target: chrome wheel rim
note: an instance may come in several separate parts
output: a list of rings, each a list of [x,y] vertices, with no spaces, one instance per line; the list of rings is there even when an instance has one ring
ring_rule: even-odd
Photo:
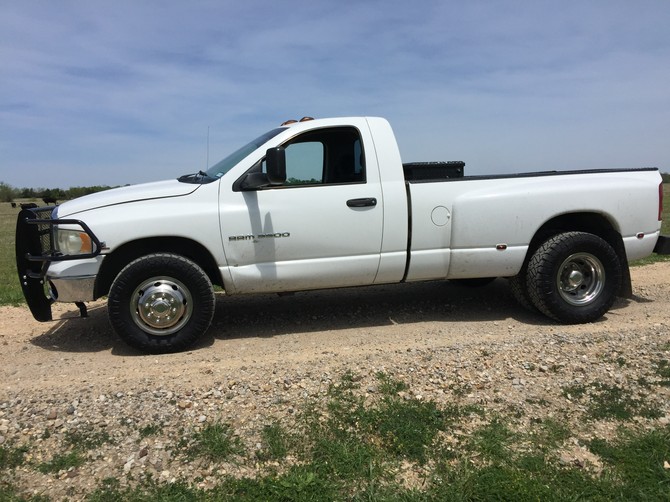
[[[563,299],[568,303],[575,306],[582,306],[590,303],[602,292],[605,282],[605,270],[600,260],[591,254],[585,253],[576,253],[571,255],[563,262],[559,268],[557,276],[557,284],[559,293]]]
[[[138,327],[144,331],[154,335],[165,336],[175,333],[187,323],[192,314],[193,303],[191,294],[184,284],[174,278],[159,276],[145,280],[133,291],[131,306],[131,313],[133,320]]]

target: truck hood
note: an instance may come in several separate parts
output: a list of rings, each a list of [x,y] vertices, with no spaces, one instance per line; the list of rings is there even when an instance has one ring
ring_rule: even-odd
[[[176,197],[188,195],[198,189],[201,185],[180,182],[176,180],[163,181],[127,186],[108,190],[88,195],[60,204],[57,208],[57,217],[62,218],[71,216],[81,212],[102,207],[145,200],[172,197]]]

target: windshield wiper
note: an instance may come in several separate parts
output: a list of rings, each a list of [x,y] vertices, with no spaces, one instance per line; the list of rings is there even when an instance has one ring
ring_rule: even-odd
[[[200,170],[196,173],[186,174],[181,176],[177,179],[179,182],[192,183],[208,183],[215,180],[215,178],[211,178],[205,171]]]

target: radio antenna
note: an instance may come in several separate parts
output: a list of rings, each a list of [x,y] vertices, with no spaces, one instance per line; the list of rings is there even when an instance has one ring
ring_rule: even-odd
[[[209,141],[210,131],[210,127],[208,124],[207,131],[207,143],[206,160],[206,164],[205,169],[208,169],[209,167]]]

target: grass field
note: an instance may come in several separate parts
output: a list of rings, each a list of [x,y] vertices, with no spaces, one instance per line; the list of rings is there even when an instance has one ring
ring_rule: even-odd
[[[20,287],[15,260],[15,233],[16,221],[19,210],[18,208],[12,208],[10,204],[2,202],[0,206],[0,305],[17,305],[24,302],[22,291]]]
[[[22,292],[18,280],[15,263],[14,238],[16,219],[18,212],[18,208],[12,208],[9,203],[0,203],[0,210],[0,244],[0,305],[18,305],[24,302]],[[666,235],[670,235],[670,184],[664,184],[664,191],[666,204],[664,208],[662,232]],[[670,261],[670,256],[663,257],[655,255],[633,264],[638,265],[659,261]]]

